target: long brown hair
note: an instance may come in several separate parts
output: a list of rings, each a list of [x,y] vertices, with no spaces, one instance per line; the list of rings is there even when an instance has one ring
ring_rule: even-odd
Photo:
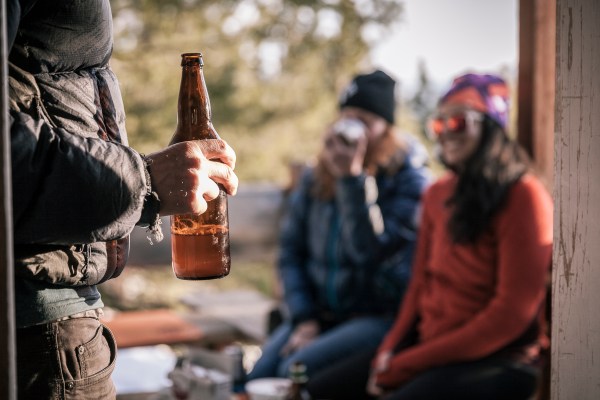
[[[407,149],[407,144],[400,138],[394,125],[387,123],[387,128],[383,134],[375,141],[368,143],[363,166],[367,174],[374,175],[382,169],[387,173],[392,174],[398,171],[403,164],[406,157]],[[315,168],[315,178],[311,193],[315,197],[321,200],[330,200],[334,198],[335,192],[335,179],[323,161],[324,146],[319,154]]]

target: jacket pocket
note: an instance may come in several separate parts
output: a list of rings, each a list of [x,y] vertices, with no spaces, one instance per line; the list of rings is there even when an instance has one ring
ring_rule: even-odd
[[[106,275],[106,253],[104,243],[92,243],[67,246],[51,245],[15,245],[15,276],[25,279],[43,281],[51,284],[65,286],[72,286],[95,285]]]

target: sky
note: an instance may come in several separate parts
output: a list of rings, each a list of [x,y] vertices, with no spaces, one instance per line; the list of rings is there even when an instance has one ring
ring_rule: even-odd
[[[374,65],[386,71],[399,80],[403,97],[414,91],[418,77],[417,66],[420,59],[424,60],[429,75],[434,84],[444,88],[449,86],[453,77],[468,70],[480,72],[498,72],[502,67],[517,68],[518,44],[518,0],[405,0],[402,20],[398,22],[390,36],[373,49],[372,54]]]

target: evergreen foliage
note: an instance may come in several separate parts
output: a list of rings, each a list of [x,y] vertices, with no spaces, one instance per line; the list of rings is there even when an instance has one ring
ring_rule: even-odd
[[[338,93],[353,75],[371,68],[368,56],[369,48],[386,35],[392,23],[398,20],[402,9],[401,0],[229,0],[211,1],[189,0],[113,0],[115,43],[112,66],[119,76],[127,114],[127,127],[131,144],[140,151],[149,153],[167,145],[176,125],[176,108],[180,77],[180,53],[202,51],[205,64],[204,73],[211,100],[214,124],[221,136],[235,148],[238,156],[236,171],[242,182],[259,181],[285,182],[288,177],[287,165],[292,161],[308,161],[317,151],[324,126],[335,117]]]

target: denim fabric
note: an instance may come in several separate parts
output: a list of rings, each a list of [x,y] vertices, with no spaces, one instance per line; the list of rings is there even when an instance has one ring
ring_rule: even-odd
[[[528,400],[534,394],[539,380],[540,372],[537,368],[508,359],[500,357],[490,357],[482,360],[449,365],[432,369],[417,376],[400,388],[383,397],[382,400],[423,400],[436,399],[459,400]]]
[[[371,396],[366,392],[368,379],[370,375],[372,362],[377,353],[377,349],[370,349],[363,351],[358,350],[350,356],[339,362],[329,366],[318,373],[311,376],[306,386],[313,399],[344,400],[374,400],[375,396]]]
[[[504,357],[494,356],[484,359],[471,362],[453,364],[431,369],[417,376],[398,389],[393,390],[383,396],[381,400],[434,400],[438,399],[451,400],[522,400],[531,399],[539,381],[540,369]],[[376,350],[355,353],[355,354],[311,377],[307,387],[313,398],[335,400],[371,400],[374,398],[365,392],[369,375],[371,362],[376,357]]]
[[[391,325],[392,319],[380,317],[359,317],[338,325],[320,334],[314,342],[287,357],[282,357],[279,352],[287,342],[293,330],[292,326],[288,321],[280,326],[271,336],[263,348],[263,353],[248,377],[249,380],[265,377],[287,377],[289,366],[298,360],[306,365],[309,377],[325,367],[337,362],[360,349],[376,348]]]
[[[116,360],[116,344],[111,332],[95,318],[81,317],[21,329],[17,329],[17,358],[18,400],[103,400],[116,398],[116,392],[111,376]]]

